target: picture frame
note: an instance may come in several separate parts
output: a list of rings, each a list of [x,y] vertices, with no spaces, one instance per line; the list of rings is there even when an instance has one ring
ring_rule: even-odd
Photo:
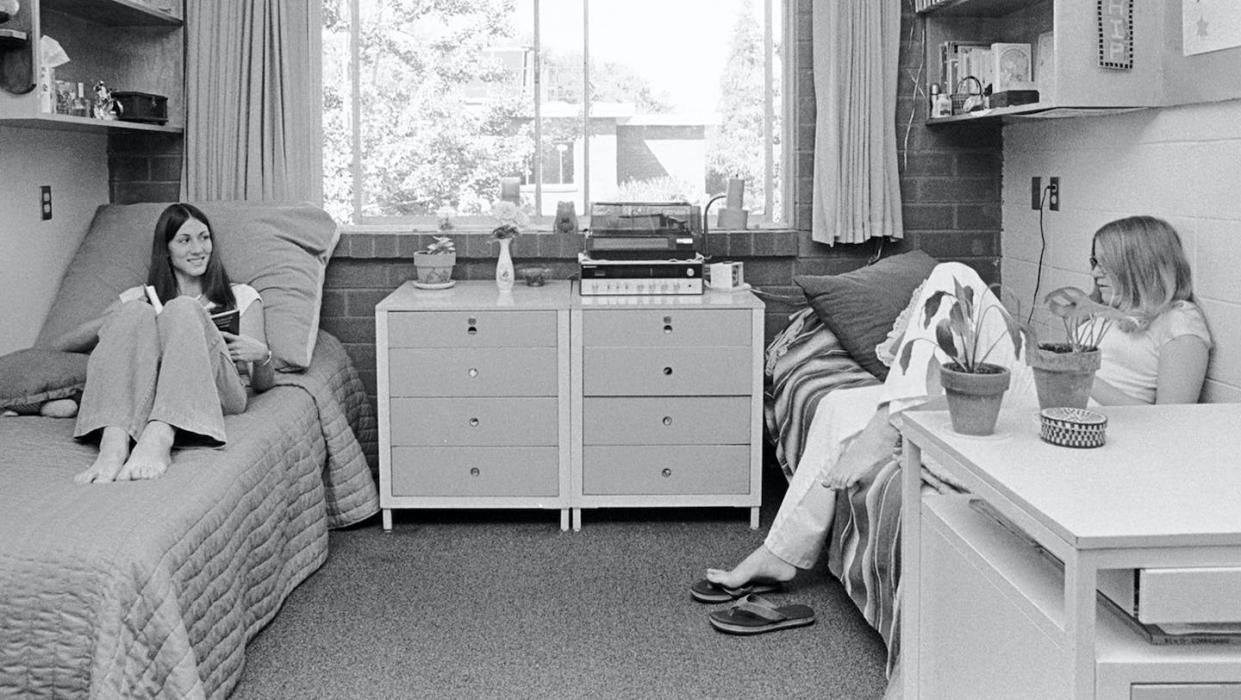
[[[1033,69],[1031,45],[1027,43],[991,43],[992,79],[993,93],[1017,90],[1036,90],[1033,78]]]

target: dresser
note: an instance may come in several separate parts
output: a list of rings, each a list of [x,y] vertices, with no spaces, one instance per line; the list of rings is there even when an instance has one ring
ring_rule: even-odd
[[[1011,697],[1164,699],[1241,697],[1241,644],[1152,644],[1116,610],[1099,602],[1097,590],[1106,571],[1149,567],[1186,570],[1241,566],[1241,470],[1237,469],[1241,404],[1112,406],[1097,409],[1108,416],[1107,444],[1094,450],[1059,447],[1040,441],[1037,414],[1003,409],[994,437],[976,438],[955,434],[945,411],[911,411],[903,414],[901,663],[905,698]],[[975,502],[964,496],[921,494],[920,463],[927,455],[967,488]]]
[[[508,294],[499,294],[494,281],[460,281],[446,290],[423,290],[408,281],[375,306],[379,433],[380,503],[385,531],[391,529],[393,508],[536,508],[561,510],[561,529],[568,530],[570,501],[569,281],[553,281],[542,287],[517,286]]]
[[[609,507],[671,507],[704,506],[750,508],[750,527],[757,528],[761,496],[763,344],[763,303],[747,290],[725,291],[709,290],[702,295],[581,296],[575,292],[571,298],[572,418],[571,496],[574,530],[580,529],[582,509]]]

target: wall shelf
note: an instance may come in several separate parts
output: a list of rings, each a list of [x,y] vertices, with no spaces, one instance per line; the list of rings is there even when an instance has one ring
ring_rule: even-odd
[[[1,120],[0,124],[7,126],[86,132],[155,132],[180,134],[184,131],[181,127],[115,120],[106,120],[58,114],[41,114],[36,116]]]
[[[174,14],[157,9],[145,3],[132,0],[41,0],[43,9],[47,11],[56,11],[75,16],[94,23],[107,26],[182,26],[182,20]]]

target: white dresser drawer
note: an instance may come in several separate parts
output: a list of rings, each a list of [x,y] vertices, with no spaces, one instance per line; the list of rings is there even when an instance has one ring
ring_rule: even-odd
[[[750,346],[721,347],[647,348],[588,347],[583,350],[583,389],[586,396],[696,395],[749,395],[752,389],[754,356]]]
[[[587,495],[698,495],[747,494],[750,486],[750,449],[748,445],[703,445],[635,446],[584,446],[583,451],[583,493]]]
[[[712,396],[708,397],[589,397],[583,400],[583,443],[590,445],[705,444],[749,444],[751,420],[751,399],[747,396]]]
[[[523,397],[519,398],[399,398],[391,400],[390,440],[393,446],[434,445],[517,446],[556,445],[558,441],[558,402],[556,398]]]
[[[394,348],[389,352],[389,395],[393,397],[512,396],[556,396],[558,389],[557,348],[514,348],[450,348],[446,349]]]
[[[557,317],[554,311],[430,311],[426,312],[392,312],[388,314],[388,343],[391,348],[410,347],[554,347],[557,342]]]
[[[558,495],[558,451],[556,447],[393,447],[391,454],[391,491],[394,496],[494,496],[520,497],[541,496],[554,497]]]
[[[659,309],[637,310],[615,310],[589,309],[582,312],[582,330],[583,344],[588,347],[619,346],[683,347],[688,346],[747,346],[751,344],[750,312],[745,310]]]

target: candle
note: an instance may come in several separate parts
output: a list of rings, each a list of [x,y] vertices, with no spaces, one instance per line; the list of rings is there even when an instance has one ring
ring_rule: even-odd
[[[501,187],[500,198],[503,201],[508,201],[516,204],[520,204],[520,177],[500,177],[500,183]]]
[[[740,178],[730,178],[728,182],[726,197],[726,207],[732,209],[738,209],[742,208],[743,204],[744,180]]]

